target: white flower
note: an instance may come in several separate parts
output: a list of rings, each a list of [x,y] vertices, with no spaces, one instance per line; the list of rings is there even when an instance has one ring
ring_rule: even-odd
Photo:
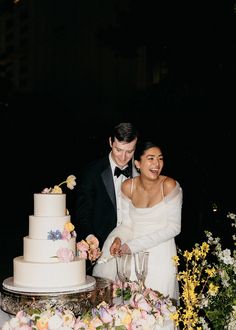
[[[227,215],[227,216],[230,220],[234,220],[234,223],[231,223],[231,226],[236,228],[236,214],[235,214],[231,212],[230,211]]]
[[[220,260],[222,260],[227,266],[227,264],[229,265],[233,265],[234,261],[232,257],[231,256],[231,251],[230,249],[226,249],[220,252],[222,253],[218,253],[220,254],[218,255]]]
[[[236,214],[235,214],[231,212],[230,211],[227,215],[227,217],[233,220],[236,220]]]
[[[59,315],[57,314],[53,315],[48,321],[48,328],[51,330],[58,329],[62,326],[63,322],[63,320],[60,314]]]
[[[203,329],[206,330],[211,330],[210,326],[209,328],[208,325],[203,317],[200,317],[199,319],[201,324],[202,324]]]
[[[236,328],[236,306],[233,306],[233,309],[231,314],[230,317],[228,325],[228,328],[226,329],[231,330],[235,330]]]

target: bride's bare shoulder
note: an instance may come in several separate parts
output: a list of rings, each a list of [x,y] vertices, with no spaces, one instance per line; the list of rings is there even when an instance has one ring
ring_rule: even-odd
[[[131,198],[131,194],[132,180],[134,179],[127,179],[122,183],[121,188],[121,190],[123,194],[124,195],[129,198]]]
[[[165,177],[163,180],[163,188],[164,194],[165,196],[169,194],[176,186],[176,180],[170,177]]]

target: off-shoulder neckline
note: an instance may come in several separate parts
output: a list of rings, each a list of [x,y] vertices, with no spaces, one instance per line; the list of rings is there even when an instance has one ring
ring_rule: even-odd
[[[171,198],[175,193],[177,189],[181,189],[181,188],[178,182],[176,180],[176,185],[172,191],[165,196],[163,198],[160,202],[157,203],[152,206],[148,207],[136,207],[133,203],[131,199],[125,195],[123,194],[125,193],[121,192],[121,196],[131,204],[133,208],[143,210],[147,209],[151,209],[163,203],[167,200]]]

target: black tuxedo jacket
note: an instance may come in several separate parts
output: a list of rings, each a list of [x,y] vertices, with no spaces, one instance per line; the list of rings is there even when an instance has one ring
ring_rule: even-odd
[[[88,234],[93,234],[98,238],[100,247],[102,248],[104,242],[108,235],[117,225],[117,220],[116,197],[112,170],[110,164],[108,154],[107,156],[90,164],[86,170],[79,179],[78,182],[77,194],[73,219],[73,223],[76,229],[78,240],[85,239]]]

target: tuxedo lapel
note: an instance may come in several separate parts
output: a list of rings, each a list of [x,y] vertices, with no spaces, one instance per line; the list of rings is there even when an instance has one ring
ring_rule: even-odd
[[[114,183],[112,175],[112,172],[110,166],[109,166],[101,173],[102,179],[103,181],[108,194],[113,204],[115,209],[116,209],[116,199],[115,192]]]

